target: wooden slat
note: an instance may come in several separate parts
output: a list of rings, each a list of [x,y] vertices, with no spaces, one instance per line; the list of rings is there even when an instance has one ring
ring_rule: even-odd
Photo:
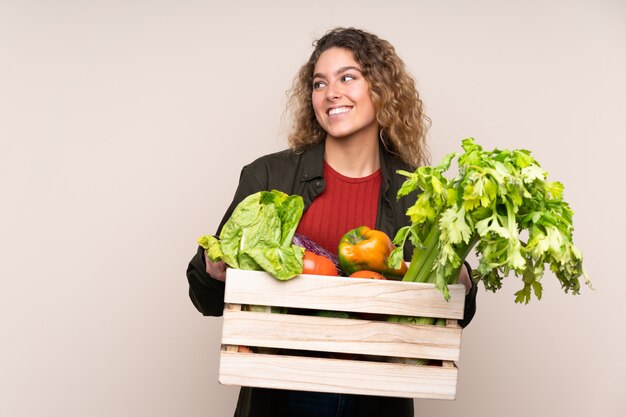
[[[221,352],[219,379],[220,383],[247,386],[309,391],[416,398],[454,399],[456,394],[456,384],[458,371],[456,367],[448,368],[429,366],[416,366],[399,364],[318,358]]]
[[[241,311],[242,306],[240,305],[242,304],[225,304],[224,308],[224,312],[231,311]],[[227,344],[226,345],[223,341],[221,350],[226,351],[232,352],[236,352],[239,350],[239,346]]]
[[[458,284],[449,286],[451,298],[447,303],[432,284],[415,283],[396,281],[309,275],[301,275],[287,281],[279,281],[262,271],[245,271],[234,269],[227,269],[225,301],[229,303],[264,305],[325,310],[333,310],[409,316],[420,316],[455,319],[462,319],[465,294],[465,286]]]
[[[225,310],[222,343],[227,344],[329,352],[334,352],[427,359],[458,360],[460,355],[461,328],[413,325],[365,320],[251,312]]]

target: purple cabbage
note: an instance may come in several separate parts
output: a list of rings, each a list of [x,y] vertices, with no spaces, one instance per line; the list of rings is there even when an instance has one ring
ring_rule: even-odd
[[[345,276],[345,274],[339,265],[339,261],[337,255],[331,252],[324,248],[314,241],[308,237],[295,232],[292,243],[296,245],[312,252],[318,255],[324,256],[332,261],[336,267],[340,275]]]

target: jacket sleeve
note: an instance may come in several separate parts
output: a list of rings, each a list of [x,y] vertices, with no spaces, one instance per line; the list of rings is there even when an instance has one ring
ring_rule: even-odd
[[[467,326],[471,321],[475,314],[476,310],[476,300],[478,285],[471,279],[472,286],[465,298],[464,311],[464,318],[459,321],[459,325],[463,328]],[[468,270],[470,278],[472,274],[472,270],[470,265],[466,260],[464,263]]]
[[[191,260],[188,265],[186,273],[189,286],[189,296],[193,304],[199,312],[206,316],[221,316],[223,313],[225,283],[215,279],[207,273],[203,248],[199,246],[196,253]],[[240,175],[239,184],[232,202],[227,210],[220,223],[216,235],[218,236],[224,224],[230,217],[235,208],[245,197],[256,192],[264,190],[264,181],[259,176],[258,170],[253,170],[250,166],[246,166],[242,170]]]
[[[207,274],[203,248],[199,246],[195,255],[190,261],[186,272],[189,285],[189,296],[193,304],[199,312],[206,316],[221,316],[223,313],[225,283],[215,279]]]

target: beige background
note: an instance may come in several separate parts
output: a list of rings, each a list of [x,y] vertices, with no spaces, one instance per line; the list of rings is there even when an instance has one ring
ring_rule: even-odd
[[[563,295],[551,274],[546,275],[544,300],[523,307],[512,302],[520,280],[511,276],[497,295],[480,290],[476,318],[464,334],[457,401],[416,401],[416,416],[589,416],[617,417],[626,415],[626,281],[623,277],[625,240],[623,162],[626,149],[626,2],[619,0],[555,1],[423,1],[295,2],[134,1],[0,1],[0,278],[0,416],[124,416],[232,416],[237,389],[216,383],[221,319],[201,317],[188,300],[185,270],[198,236],[214,230],[234,191],[241,166],[258,156],[285,147],[284,94],[298,68],[311,52],[311,42],[336,24],[367,28],[392,42],[415,76],[433,122],[429,137],[434,161],[459,147],[461,138],[473,136],[486,147],[528,147],[552,176],[566,185],[566,197],[575,212],[576,238],[597,290],[583,288],[581,296]]]

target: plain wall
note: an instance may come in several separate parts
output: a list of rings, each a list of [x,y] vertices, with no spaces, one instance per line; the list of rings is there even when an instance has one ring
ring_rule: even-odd
[[[188,299],[185,269],[196,248],[196,237],[214,231],[234,192],[241,166],[259,156],[286,147],[285,93],[299,67],[311,53],[311,42],[336,25],[363,27],[391,41],[415,77],[432,121],[429,142],[434,162],[447,153],[460,149],[460,140],[471,135],[486,148],[528,148],[555,180],[565,183],[565,197],[574,210],[575,242],[583,252],[595,290],[583,287],[579,296],[564,295],[552,273],[546,273],[544,298],[524,306],[513,301],[521,280],[511,275],[497,294],[479,291],[477,315],[464,332],[456,401],[416,400],[416,416],[602,416],[626,416],[626,307],[623,159],[626,151],[626,3],[618,0],[556,1],[313,1],[69,1],[0,1],[0,417],[232,416],[238,388],[217,384],[221,318],[202,318]]]

